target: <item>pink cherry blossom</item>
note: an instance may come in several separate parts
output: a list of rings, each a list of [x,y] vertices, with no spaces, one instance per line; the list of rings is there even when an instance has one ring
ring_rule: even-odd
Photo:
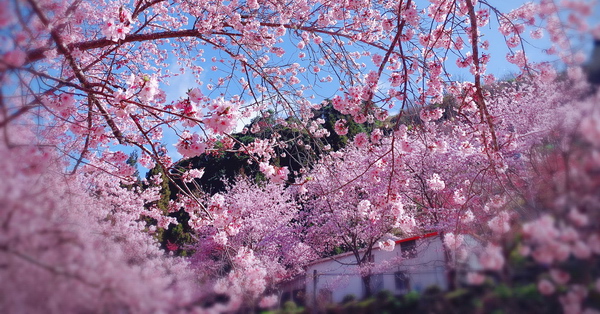
[[[395,241],[391,239],[389,239],[385,241],[379,241],[378,244],[379,248],[385,251],[393,251],[395,247]]]
[[[201,178],[204,174],[204,170],[202,169],[192,169],[190,170],[185,172],[182,176],[183,181],[187,183],[191,182],[195,179],[197,179]]]
[[[580,259],[588,259],[591,255],[592,253],[590,249],[587,244],[582,241],[576,241],[572,249],[572,254],[576,257]]]
[[[116,42],[120,40],[124,40],[127,34],[131,31],[131,27],[126,25],[121,22],[117,22],[113,19],[109,19],[105,21],[102,27],[102,34],[110,40]]]
[[[259,306],[262,308],[270,308],[276,305],[278,301],[278,296],[276,295],[269,295],[271,296],[267,296],[263,297],[259,303]]]
[[[480,258],[480,263],[484,269],[492,270],[496,271],[501,270],[504,265],[505,261],[504,257],[502,253],[502,248],[496,245],[492,244],[488,244],[485,249]]]
[[[346,125],[346,121],[345,119],[341,119],[335,122],[335,127],[334,129],[337,134],[341,136],[344,135],[346,135],[348,133],[348,129]]]
[[[462,245],[464,240],[464,236],[459,234],[460,235],[456,235],[453,233],[446,233],[443,240],[445,246],[452,250],[456,250]]]
[[[501,234],[508,232],[510,229],[510,225],[509,223],[510,217],[507,211],[502,211],[488,222],[488,225],[492,231],[496,233]]]
[[[587,225],[589,221],[588,216],[580,212],[575,208],[573,208],[569,213],[569,218],[576,226],[581,227],[585,226]]]
[[[434,173],[431,178],[427,180],[429,188],[430,188],[435,191],[443,190],[445,188],[445,184],[443,180],[442,181],[439,175],[440,174]]]
[[[1,61],[2,65],[0,65],[0,67],[4,66],[14,67],[18,67],[22,66],[25,62],[26,60],[26,56],[25,52],[19,49],[15,49],[17,50],[12,50],[2,55]]]
[[[569,282],[570,278],[570,275],[566,272],[559,269],[551,269],[550,272],[551,277],[554,282],[560,285],[564,285]]]
[[[543,279],[539,281],[537,287],[541,294],[546,295],[550,295],[554,293],[556,289],[555,288],[553,284],[549,281],[545,279]]]
[[[209,116],[203,119],[203,123],[209,128],[216,134],[228,133],[232,131],[236,124],[239,116],[238,108],[236,104],[225,100],[221,98],[217,99],[214,99],[211,103],[206,106],[209,111]]]
[[[199,88],[193,88],[188,92],[188,96],[189,96],[191,101],[195,103],[199,103],[203,101],[204,100],[204,96],[200,90]]]
[[[472,285],[480,285],[484,282],[486,277],[482,274],[474,272],[471,272],[467,274],[467,282]]]
[[[565,262],[592,263],[600,253],[600,239],[597,233],[597,172],[600,131],[596,97],[581,66],[586,55],[571,50],[581,45],[572,40],[597,35],[599,27],[587,24],[594,4],[577,1],[526,3],[511,11],[478,1],[432,1],[428,4],[402,1],[296,1],[188,2],[66,1],[30,0],[5,4],[1,13],[0,78],[2,82],[0,123],[1,203],[7,217],[1,217],[0,270],[7,285],[0,288],[0,307],[7,312],[39,312],[42,303],[46,312],[241,312],[274,305],[278,284],[302,272],[310,261],[342,248],[358,253],[354,261],[366,280],[375,266],[368,260],[374,247],[390,250],[389,233],[417,236],[434,230],[444,235],[444,247],[459,259],[467,255],[466,234],[476,235],[481,241],[480,265],[494,272],[511,266],[503,257],[511,249],[490,243],[508,243],[516,233],[527,262],[558,270]],[[252,171],[226,184],[225,191],[212,195],[196,189],[205,181],[202,169],[182,168],[172,158],[211,158],[226,154],[249,160]],[[587,305],[587,284],[573,277],[563,291],[538,282],[539,290],[558,297],[565,311],[577,312]],[[514,81],[497,79],[494,73],[498,57],[514,65]],[[139,165],[162,175],[137,180],[131,149],[140,155]],[[173,226],[185,231],[189,243],[163,238]],[[551,54],[556,63],[535,63],[536,51]],[[458,82],[451,64],[468,70]],[[251,120],[243,138],[231,133]],[[226,294],[227,304],[215,302],[215,294]],[[347,140],[350,127],[364,131]],[[470,275],[472,284],[484,280],[482,275]],[[496,31],[507,40],[491,40]],[[252,182],[256,167],[263,174]],[[329,101],[336,111],[331,121]],[[183,210],[190,220],[179,218]]]
[[[362,132],[354,136],[354,145],[359,148],[365,148],[368,143],[368,135],[363,132]]]

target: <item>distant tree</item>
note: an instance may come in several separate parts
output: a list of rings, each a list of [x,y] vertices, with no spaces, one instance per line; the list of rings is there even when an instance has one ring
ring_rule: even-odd
[[[139,182],[141,180],[140,175],[139,169],[138,168],[138,158],[139,158],[137,150],[134,150],[129,156],[129,157],[126,162],[129,165],[135,169],[135,171],[133,175],[132,176],[136,182]]]

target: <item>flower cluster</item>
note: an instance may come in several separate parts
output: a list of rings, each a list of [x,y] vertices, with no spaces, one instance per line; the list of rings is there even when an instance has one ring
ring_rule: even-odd
[[[129,34],[132,29],[131,22],[132,24],[131,14],[128,10],[121,7],[119,10],[118,18],[110,18],[106,19],[102,25],[102,34],[108,39],[112,41],[117,42],[125,39],[126,35]]]
[[[198,156],[204,153],[207,148],[207,144],[201,139],[199,134],[195,133],[191,134],[189,132],[185,131],[181,136],[178,142],[175,146],[178,152],[183,156],[187,157],[191,157]]]
[[[222,134],[231,132],[236,126],[239,115],[237,105],[229,101],[220,98],[212,100],[210,104],[206,105],[209,113],[207,118],[203,119],[203,123],[216,134]]]

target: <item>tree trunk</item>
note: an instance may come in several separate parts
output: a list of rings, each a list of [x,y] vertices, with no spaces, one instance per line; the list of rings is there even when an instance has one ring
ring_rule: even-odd
[[[361,277],[362,279],[363,284],[365,293],[364,298],[366,298],[371,297],[373,293],[372,294],[371,284],[371,280],[370,271],[369,274],[365,275]]]

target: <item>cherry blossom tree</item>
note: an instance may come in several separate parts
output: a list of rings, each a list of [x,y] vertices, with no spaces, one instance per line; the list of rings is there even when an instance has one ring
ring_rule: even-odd
[[[562,131],[549,135],[545,140],[553,145],[539,146],[532,150],[530,165],[533,169],[525,181],[529,188],[520,190],[529,194],[522,198],[522,206],[531,209],[527,218],[497,216],[489,221],[493,234],[489,243],[479,255],[482,268],[468,276],[471,285],[481,286],[492,276],[496,276],[502,284],[513,287],[532,285],[539,295],[567,313],[593,312],[598,310],[597,296],[600,291],[599,283],[598,262],[600,255],[600,238],[598,222],[598,197],[596,192],[598,187],[598,140],[594,136],[598,131],[597,93],[577,101],[577,107],[571,107],[567,118],[555,129]],[[518,272],[527,277],[527,281],[513,279]]]
[[[337,109],[359,121],[385,117],[385,107],[399,103],[403,109],[412,103],[421,105],[440,100],[449,77],[444,71],[444,64],[455,60],[460,67],[469,67],[474,76],[472,98],[474,108],[489,127],[485,145],[497,149],[494,124],[483,94],[482,85],[493,81],[493,77],[484,73],[490,44],[478,34],[494,14],[510,48],[524,47],[522,39],[530,26],[545,26],[556,45],[568,47],[567,35],[560,25],[576,23],[578,15],[590,15],[591,4],[580,3],[567,6],[570,11],[566,21],[558,12],[558,7],[547,1],[540,4],[527,4],[508,14],[503,14],[486,2],[464,1],[434,1],[424,8],[412,1],[332,3],[309,2],[271,3],[267,2],[195,3],[184,1],[172,6],[165,1],[124,3],[116,2],[73,3],[33,1],[6,4],[16,14],[3,16],[2,23],[11,35],[2,59],[4,80],[8,80],[21,97],[4,103],[9,110],[3,119],[2,126],[28,112],[42,110],[50,116],[44,123],[48,128],[63,128],[64,150],[75,159],[74,170],[82,163],[93,163],[95,158],[103,160],[103,146],[117,143],[135,146],[142,150],[142,162],[152,157],[165,166],[171,165],[166,154],[160,157],[162,132],[173,132],[180,138],[176,149],[185,157],[192,157],[212,148],[213,138],[232,131],[237,118],[268,107],[284,109],[285,115],[302,117],[308,108],[316,105],[308,91],[326,87],[328,81],[341,90],[332,100]],[[166,102],[166,84],[181,71],[170,68],[172,61],[197,77],[197,85],[178,101]],[[525,71],[553,75],[549,65],[534,66],[527,62],[524,51],[519,50],[507,57]],[[204,82],[199,79],[209,70],[216,72],[213,82]],[[538,39],[543,30],[535,28],[531,36]],[[574,56],[566,51],[565,60]]]
[[[219,293],[227,293],[234,298],[233,303],[242,302],[247,306],[264,293],[273,289],[275,285],[302,272],[302,266],[316,257],[308,245],[302,242],[299,236],[301,229],[297,219],[298,207],[290,192],[280,184],[270,183],[261,186],[242,178],[225,193],[212,195],[208,201],[211,218],[200,212],[193,206],[188,209],[191,216],[190,223],[197,232],[197,236],[203,238],[198,243],[198,248],[193,259],[198,268],[204,270],[204,276],[211,279],[220,278],[215,289]]]
[[[0,146],[3,158],[1,167],[4,178],[1,183],[3,191],[0,195],[2,232],[0,243],[0,273],[2,277],[0,308],[10,312],[80,312],[84,311],[131,312],[184,311],[200,307],[204,293],[189,262],[181,258],[165,256],[140,219],[141,215],[154,215],[153,210],[145,208],[144,203],[157,199],[157,191],[151,189],[141,192],[125,188],[111,175],[90,167],[83,167],[79,176],[62,176],[66,165],[53,148],[33,145],[36,140],[28,128],[11,128],[11,134],[19,133],[21,141],[8,148],[3,142]]]
[[[322,236],[327,248],[340,245],[373,247],[387,232],[437,229],[457,234],[478,228],[470,222],[477,216],[494,232],[502,233],[510,216],[500,210],[514,195],[526,195],[527,162],[523,156],[543,140],[557,122],[555,118],[569,112],[573,94],[562,94],[555,69],[548,63],[535,64],[527,58],[532,46],[527,43],[548,36],[551,44],[546,51],[568,65],[569,82],[578,82],[583,55],[571,46],[571,36],[599,30],[584,24],[593,7],[593,2],[543,0],[503,12],[484,0],[433,0],[425,5],[412,0],[398,1],[146,1],[2,0],[0,63],[0,115],[2,170],[9,174],[3,183],[1,270],[15,285],[3,287],[3,307],[18,310],[39,305],[43,297],[52,311],[183,311],[205,306],[206,295],[229,292],[229,310],[262,298],[272,284],[298,271],[303,260],[293,259],[304,252],[321,253],[326,247],[318,247],[313,237]],[[356,135],[350,148],[328,155],[298,171],[305,176],[289,183],[289,169],[273,163],[276,153],[290,145],[276,133],[247,145],[239,142],[237,152],[246,154],[265,176],[267,182],[235,184],[227,193],[204,197],[184,184],[204,175],[198,168],[181,172],[171,168],[174,151],[186,159],[219,149],[234,150],[232,133],[240,119],[264,114],[322,143],[321,151],[328,151],[327,131],[314,113],[328,98],[334,108],[356,123],[372,125],[389,117],[389,109],[419,108],[421,124],[403,126],[400,119],[389,128]],[[170,209],[186,209],[199,240],[193,262],[164,255],[157,247],[142,217],[152,217],[162,229],[178,222],[151,204],[159,198],[156,188],[143,191],[132,187],[135,171],[122,148],[138,148],[142,167],[161,166],[167,179],[179,189]],[[494,91],[497,79],[485,70],[493,57],[494,45],[509,47],[506,59],[519,68],[518,81]],[[442,102],[446,94],[455,98],[455,119],[441,120],[443,112],[431,106]],[[304,239],[292,236],[299,210],[314,224]],[[450,63],[469,70],[472,80],[458,83],[450,75]],[[491,25],[507,39],[501,44],[489,42],[484,35]],[[338,120],[333,128],[338,135],[346,134],[350,120]],[[190,82],[183,92],[168,86],[180,77]],[[69,283],[76,281],[81,298],[71,298]],[[257,304],[272,304],[272,296]]]
[[[407,236],[434,231],[440,232],[444,238],[450,254],[460,245],[464,234],[477,234],[481,236],[506,233],[516,211],[505,209],[512,207],[525,214],[532,210],[518,204],[525,197],[523,187],[530,179],[533,156],[527,155],[551,135],[553,130],[564,127],[563,118],[570,112],[580,112],[578,101],[572,101],[568,95],[575,95],[587,89],[586,84],[582,83],[580,92],[572,88],[576,86],[571,80],[549,84],[535,79],[524,79],[517,82],[500,84],[487,91],[487,100],[496,104],[489,110],[495,118],[495,130],[499,149],[492,154],[487,150],[485,141],[486,123],[477,124],[477,111],[465,104],[447,108],[458,113],[451,119],[442,119],[445,111],[441,108],[423,108],[420,113],[420,123],[399,126],[393,134],[386,135],[378,128],[369,135],[360,132],[348,148],[330,154],[298,181],[303,207],[303,218],[308,226],[308,241],[319,254],[327,254],[339,247],[354,253],[357,265],[368,269],[372,249],[378,246],[385,249],[385,236],[390,233]],[[464,97],[462,89],[457,86],[455,97]],[[514,102],[515,97],[524,97],[522,102]],[[365,271],[363,278],[367,282],[369,273]],[[565,93],[551,92],[565,89]]]
[[[410,232],[415,225],[411,212],[404,209],[404,198],[398,193],[390,194],[389,191],[395,191],[407,181],[401,174],[391,179],[388,165],[395,163],[402,164],[401,156],[386,155],[383,150],[371,144],[365,133],[359,133],[354,140],[354,145],[345,150],[327,155],[304,179],[298,190],[303,207],[302,220],[307,227],[306,241],[317,254],[325,256],[339,248],[345,251],[352,252],[359,267],[368,295],[370,295],[369,284],[372,250],[385,235],[401,228],[406,232]],[[394,186],[388,186],[389,182]]]

